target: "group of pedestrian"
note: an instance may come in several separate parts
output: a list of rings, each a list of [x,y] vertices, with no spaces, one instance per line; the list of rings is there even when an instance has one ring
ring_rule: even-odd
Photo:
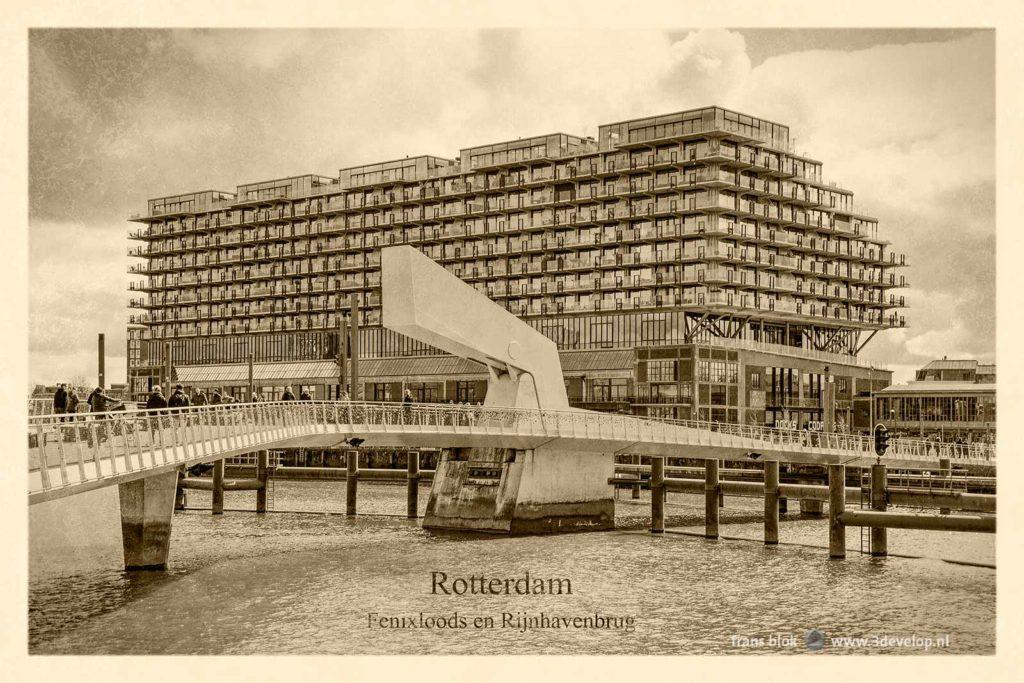
[[[76,414],[80,412],[81,402],[76,389],[66,383],[59,383],[53,397],[53,410],[54,414],[67,416],[59,419],[63,421],[71,421]],[[86,400],[90,412],[102,414],[123,405],[120,401],[106,394],[101,387],[96,387],[89,395]]]
[[[280,400],[283,401],[294,401],[296,398],[290,385],[285,387]],[[312,401],[313,399],[307,388],[301,388],[298,400],[303,401]]]

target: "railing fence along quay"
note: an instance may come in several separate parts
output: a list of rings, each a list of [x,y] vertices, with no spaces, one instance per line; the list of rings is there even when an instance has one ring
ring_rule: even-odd
[[[469,435],[493,437],[494,446],[516,447],[515,438],[545,437],[584,441],[628,442],[642,449],[644,444],[658,444],[825,454],[851,458],[873,457],[873,442],[870,437],[685,420],[659,420],[576,410],[555,411],[440,404],[415,404],[363,402],[266,402],[95,414],[32,416],[28,421],[30,499],[55,490],[99,482],[136,473],[228,457],[319,434],[379,435],[392,433],[425,434],[455,437]],[[964,446],[906,439],[890,441],[889,456],[931,462],[943,457],[958,462],[995,464],[994,448],[980,443]]]

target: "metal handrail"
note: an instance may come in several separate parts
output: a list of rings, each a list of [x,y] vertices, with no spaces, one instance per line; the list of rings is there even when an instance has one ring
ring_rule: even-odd
[[[407,404],[394,402],[304,401],[272,401],[66,415],[37,415],[28,419],[30,490],[49,490],[134,471],[266,447],[285,440],[326,433],[331,426],[354,432],[418,432],[607,440],[734,448],[826,453],[857,458],[873,456],[873,439],[857,435],[813,432],[690,420],[664,420],[579,410],[544,410],[457,404]],[[963,446],[902,439],[890,442],[890,456],[932,462],[943,456],[959,462],[995,463],[995,449],[985,443]]]

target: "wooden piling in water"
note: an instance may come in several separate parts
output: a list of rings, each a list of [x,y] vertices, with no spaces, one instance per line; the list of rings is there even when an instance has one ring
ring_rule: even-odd
[[[885,464],[873,464],[871,468],[871,487],[870,494],[871,510],[886,512],[887,506],[886,494],[887,470]],[[874,557],[883,557],[887,555],[887,530],[883,527],[871,527],[870,532],[870,554]]]
[[[184,472],[179,471],[178,474],[175,498],[174,510],[178,511],[185,510],[187,505],[187,496],[186,491],[181,484],[184,477]]]
[[[352,450],[346,452],[346,516],[356,516],[358,464],[358,451]]]
[[[214,462],[213,475],[212,502],[211,505],[213,515],[221,515],[224,511],[224,485],[225,463],[225,459],[220,459]]]
[[[705,464],[705,537],[709,539],[719,539],[719,496],[720,492],[719,483],[719,462],[715,459],[706,459]]]
[[[266,513],[267,509],[267,494],[268,476],[269,454],[265,449],[257,452],[257,479],[260,485],[256,492],[256,513]]]
[[[632,486],[631,499],[638,499],[641,497],[640,474],[637,472],[637,483]],[[641,465],[641,456],[638,454],[634,454],[631,459],[631,463],[635,465]]]
[[[949,479],[951,475],[951,461],[949,457],[939,458],[939,476],[943,479]],[[946,515],[950,514],[950,508],[946,507],[943,507],[939,509],[939,514]],[[945,486],[947,482],[943,481],[943,486]]]
[[[833,559],[845,559],[846,554],[845,527],[839,516],[845,511],[845,465],[839,464],[828,465],[829,501],[829,557]]]
[[[651,456],[651,533],[663,533],[665,528],[665,504],[664,461],[664,457]]]
[[[410,451],[407,455],[407,517],[415,520],[418,516],[419,465],[420,455],[418,451]]]
[[[724,508],[724,490],[719,487],[718,498],[718,508]],[[725,465],[725,460],[719,462],[719,466],[724,469]]]
[[[764,544],[769,545],[779,544],[779,486],[780,478],[778,461],[767,461],[764,465]]]

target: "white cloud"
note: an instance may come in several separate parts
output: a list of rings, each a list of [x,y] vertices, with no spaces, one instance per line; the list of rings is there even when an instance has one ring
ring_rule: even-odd
[[[107,76],[99,93],[89,79],[91,66],[74,75],[74,60],[51,61],[44,51],[33,52],[40,129],[33,132],[33,207],[48,212],[31,223],[31,366],[92,373],[95,332],[108,331],[108,349],[123,342],[126,299],[125,213],[143,208],[145,198],[311,172],[334,174],[339,167],[425,153],[453,156],[463,147],[557,131],[594,135],[597,124],[717,103],[789,125],[799,148],[824,161],[824,175],[855,191],[857,207],[880,218],[883,232],[912,263],[910,329],[877,334],[865,357],[909,367],[936,355],[991,355],[994,344],[993,40],[987,32],[948,42],[882,46],[853,51],[821,50],[788,53],[751,67],[743,35],[731,30],[694,31],[674,42],[660,31],[398,31],[256,31],[155,33],[144,41],[146,56],[130,66],[148,74],[118,93]]]

